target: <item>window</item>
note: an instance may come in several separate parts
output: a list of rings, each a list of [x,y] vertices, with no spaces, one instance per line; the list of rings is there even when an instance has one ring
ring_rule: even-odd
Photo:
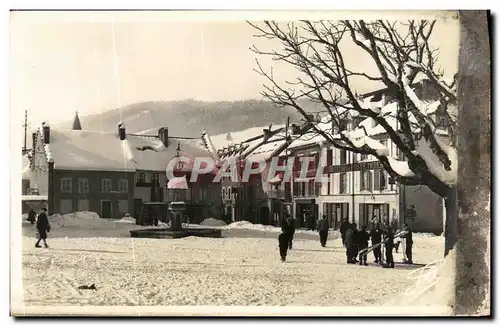
[[[339,193],[342,194],[346,193],[347,191],[347,173],[341,173],[339,176]]]
[[[386,188],[386,179],[385,172],[382,170],[374,170],[374,190],[380,191]]]
[[[232,198],[232,192],[231,187],[228,187],[227,190],[227,196],[230,201]]]
[[[332,164],[333,158],[332,151],[331,149],[327,149],[326,162],[326,166],[331,166]]]
[[[30,187],[30,180],[24,179],[22,181],[22,193],[23,195],[27,195]]]
[[[101,180],[101,192],[103,193],[107,193],[111,192],[112,188],[112,183],[111,179],[107,178]]]
[[[125,214],[129,213],[129,205],[128,200],[118,200],[118,213],[121,214]]]
[[[77,183],[77,187],[78,193],[83,194],[89,193],[89,184],[88,179],[84,178],[78,178]]]
[[[79,199],[78,202],[78,211],[89,211],[89,200],[87,199]]]
[[[159,173],[157,172],[152,172],[151,175],[151,183],[154,185],[158,185],[159,183]]]
[[[347,151],[344,149],[340,149],[340,165],[345,165],[347,162]]]
[[[368,156],[367,154],[363,154],[363,153],[359,156],[361,156],[360,159],[362,161],[366,160]]]
[[[361,174],[361,179],[360,190],[363,191],[363,190],[372,191],[372,172],[370,171],[362,171]]]
[[[72,179],[70,178],[61,178],[61,192],[64,193],[71,193],[72,191]]]
[[[191,188],[191,196],[192,200],[196,200],[194,201],[200,200],[200,189],[197,187],[193,187],[195,188]]]
[[[137,175],[137,183],[145,183],[145,173],[143,172],[139,172]]]
[[[224,186],[222,189],[222,198],[225,199],[226,199],[226,189]]]
[[[70,199],[61,199],[60,202],[60,208],[61,214],[65,214],[73,212],[72,211],[72,200]]]
[[[145,183],[150,183],[151,181],[151,177],[150,173],[146,172],[144,173],[145,177]]]
[[[118,191],[121,192],[128,192],[128,180],[126,179],[120,179],[118,183]]]

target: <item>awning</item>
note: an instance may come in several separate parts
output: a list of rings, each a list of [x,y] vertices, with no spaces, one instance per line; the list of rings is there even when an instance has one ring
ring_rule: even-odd
[[[188,189],[188,183],[186,177],[182,176],[184,177],[176,177],[168,181],[167,186],[168,189]]]

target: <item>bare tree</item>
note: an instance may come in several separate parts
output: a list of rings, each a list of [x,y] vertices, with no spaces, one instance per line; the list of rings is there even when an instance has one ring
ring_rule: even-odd
[[[431,47],[429,40],[435,27],[436,21],[420,21],[394,22],[378,20],[374,21],[301,21],[284,23],[265,21],[261,24],[249,23],[257,32],[256,37],[279,41],[283,47],[280,51],[263,51],[255,47],[251,48],[255,53],[272,57],[272,59],[294,67],[300,73],[300,77],[283,85],[277,83],[272,71],[266,72],[257,59],[257,72],[267,79],[262,95],[277,105],[294,107],[312,126],[311,132],[320,135],[334,147],[358,153],[374,155],[392,178],[405,185],[424,185],[445,199],[447,214],[445,230],[445,255],[456,243],[456,184],[457,164],[455,134],[456,122],[456,79],[446,82],[443,71],[438,67],[438,50]],[[364,126],[360,126],[364,134],[355,133],[346,131],[343,121],[345,115],[369,118],[382,128],[387,136],[405,157],[401,160],[391,157],[386,146],[371,137]],[[395,111],[388,111],[378,104],[366,105],[359,97],[353,85],[354,79],[380,84],[397,104]],[[346,54],[342,49],[347,42],[353,43],[358,50],[367,54],[375,66],[377,73],[368,74],[363,67],[346,65]],[[431,105],[420,99],[413,90],[413,82],[419,74],[425,77],[436,92],[438,99]],[[327,114],[319,121],[313,119],[301,98],[321,104]],[[438,136],[437,131],[442,129],[431,116],[438,111],[444,115],[447,137]],[[428,151],[421,151],[422,145]]]

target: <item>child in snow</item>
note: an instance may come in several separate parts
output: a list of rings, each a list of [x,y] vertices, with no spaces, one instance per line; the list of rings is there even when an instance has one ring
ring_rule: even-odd
[[[48,221],[48,218],[46,214],[46,208],[42,208],[41,212],[38,215],[37,221],[36,222],[36,226],[38,234],[38,239],[35,245],[35,247],[40,248],[40,241],[43,240],[45,248],[48,248],[48,245],[46,241],[47,236],[47,232],[50,232],[50,225]]]
[[[281,259],[282,262],[286,261],[286,258],[289,245],[289,234],[288,234],[285,232],[284,232],[280,234],[278,238],[280,255]]]

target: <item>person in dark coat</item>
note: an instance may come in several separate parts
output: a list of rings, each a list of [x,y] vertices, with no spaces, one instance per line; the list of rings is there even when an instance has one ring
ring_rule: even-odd
[[[35,247],[40,248],[40,241],[43,240],[45,248],[48,248],[48,245],[46,241],[47,236],[47,232],[50,232],[50,226],[46,212],[46,208],[42,208],[42,210],[38,215],[37,221],[36,222],[36,226],[38,233],[38,239],[35,245]]]
[[[33,225],[36,220],[36,212],[32,209],[31,209],[28,214],[28,216],[27,220]]]
[[[386,223],[385,227],[384,236],[384,240],[386,240],[385,246],[386,266],[383,267],[390,268],[394,268],[393,250],[394,248],[394,234],[391,227],[389,223]]]
[[[354,263],[357,263],[358,261],[357,259],[359,250],[358,243],[358,235],[359,231],[357,228],[357,223],[352,223],[351,226],[353,230],[353,237],[354,237],[352,253],[353,255],[353,259]]]
[[[374,227],[370,232],[371,244],[373,246],[381,242],[382,240],[382,231],[380,228],[380,224],[376,223]],[[381,248],[379,245],[378,247],[373,249],[373,251],[375,259],[375,263],[381,263],[382,261]]]
[[[360,251],[367,248],[368,247],[369,237],[370,239],[369,233],[365,230],[367,230],[367,228],[364,224],[361,229],[361,231],[358,231],[357,236],[357,247],[359,251]],[[367,266],[367,255],[366,253],[364,254],[359,254],[359,264]]]
[[[409,264],[413,264],[412,257],[412,251],[413,241],[412,232],[407,223],[404,224],[404,228],[403,230],[409,232],[404,236],[405,240],[405,252],[407,259],[407,263]]]
[[[292,249],[294,233],[295,233],[295,224],[293,218],[292,220],[290,216],[288,216],[282,221],[281,226],[282,232],[286,234],[288,238],[288,249]]]
[[[345,243],[346,233],[350,225],[347,219],[343,219],[341,224],[340,227],[340,231],[342,239],[343,246],[347,248]]]
[[[327,240],[328,236],[329,226],[329,222],[327,219],[326,215],[323,215],[323,218],[319,221],[318,226],[318,230],[320,238],[320,242],[322,247],[326,247]]]
[[[289,245],[289,236],[287,233],[283,232],[278,236],[279,250],[282,263],[283,262],[285,262]]]
[[[355,233],[354,228],[350,225],[346,228],[345,235],[345,246],[346,250],[347,262],[349,264],[355,263],[354,256],[354,244],[355,238],[354,240]]]

